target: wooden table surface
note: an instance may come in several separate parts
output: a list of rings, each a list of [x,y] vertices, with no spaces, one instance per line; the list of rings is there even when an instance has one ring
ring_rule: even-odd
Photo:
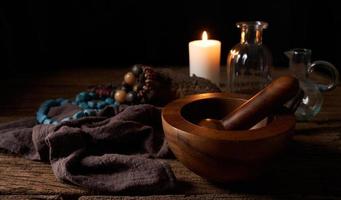
[[[324,105],[318,116],[309,122],[297,123],[295,136],[285,152],[274,160],[262,177],[255,181],[248,183],[221,185],[211,183],[191,172],[176,160],[168,160],[179,182],[176,190],[167,193],[149,196],[111,196],[92,193],[84,189],[57,181],[52,172],[50,165],[38,162],[30,161],[17,156],[0,153],[0,199],[80,199],[84,200],[93,199],[217,199],[320,199],[341,199],[341,87],[337,87],[335,90],[324,94]],[[101,69],[63,70],[46,73],[32,74],[21,74],[1,80],[0,117],[0,122],[5,122],[28,116],[33,116],[41,102],[47,99],[62,97],[71,98],[78,92],[84,90],[89,85],[111,82],[120,83],[123,75],[129,69],[111,69]],[[186,68],[171,68],[178,73],[188,73]],[[285,73],[281,70],[275,70],[276,74]]]

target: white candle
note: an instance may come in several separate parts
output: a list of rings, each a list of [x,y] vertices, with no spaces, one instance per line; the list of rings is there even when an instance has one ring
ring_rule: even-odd
[[[194,75],[208,79],[214,83],[219,85],[220,73],[220,60],[221,42],[217,40],[208,40],[208,36],[205,30],[202,35],[202,40],[197,40],[189,42],[189,50],[190,72],[190,76]]]

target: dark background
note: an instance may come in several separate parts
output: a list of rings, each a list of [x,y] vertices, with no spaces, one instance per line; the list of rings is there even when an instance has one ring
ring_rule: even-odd
[[[239,42],[240,32],[235,26],[235,22],[246,20],[263,20],[269,22],[269,28],[264,32],[263,41],[272,51],[275,66],[287,66],[287,60],[282,52],[295,47],[311,48],[313,52],[313,60],[324,59],[332,62],[341,70],[340,53],[338,48],[341,43],[340,35],[341,11],[336,1],[298,1],[294,0],[280,1],[228,1],[221,0],[199,1],[150,1],[128,0],[124,1],[102,0],[83,1],[79,0],[59,1],[11,1],[7,0],[0,3],[0,51],[1,55],[0,64],[1,72],[36,71],[43,69],[53,69],[67,67],[124,67],[136,63],[141,63],[164,66],[183,65],[188,65],[188,42],[195,39],[199,39],[203,30],[207,30],[211,37],[222,41],[222,64],[226,63],[227,53],[232,46]]]

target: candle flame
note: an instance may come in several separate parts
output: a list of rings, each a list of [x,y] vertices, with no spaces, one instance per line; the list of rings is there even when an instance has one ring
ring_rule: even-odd
[[[208,35],[206,31],[204,31],[202,35],[202,40],[208,40]]]

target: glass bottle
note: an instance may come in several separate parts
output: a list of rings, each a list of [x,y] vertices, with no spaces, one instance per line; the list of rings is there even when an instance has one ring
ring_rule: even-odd
[[[311,63],[311,49],[302,49],[298,48],[285,52],[285,54],[289,59],[289,67],[290,73],[294,76],[299,80],[300,86],[304,93],[302,100],[297,109],[295,113],[296,118],[300,121],[304,121],[311,120],[320,110],[323,103],[323,99],[322,92],[329,91],[335,88],[337,84],[339,77],[338,71],[335,66],[328,62],[322,60]],[[330,77],[329,84],[316,83],[312,80],[310,76],[314,74],[313,71],[318,71],[318,67],[328,73]]]
[[[236,23],[236,26],[241,29],[241,38],[240,43],[236,44],[230,51],[228,55],[227,62],[227,89],[229,92],[249,94],[254,94],[265,87],[271,80],[271,72],[270,70],[272,62],[272,57],[270,51],[263,45],[262,40],[263,29],[267,29],[268,23],[260,21],[251,21],[249,22],[240,22]]]

